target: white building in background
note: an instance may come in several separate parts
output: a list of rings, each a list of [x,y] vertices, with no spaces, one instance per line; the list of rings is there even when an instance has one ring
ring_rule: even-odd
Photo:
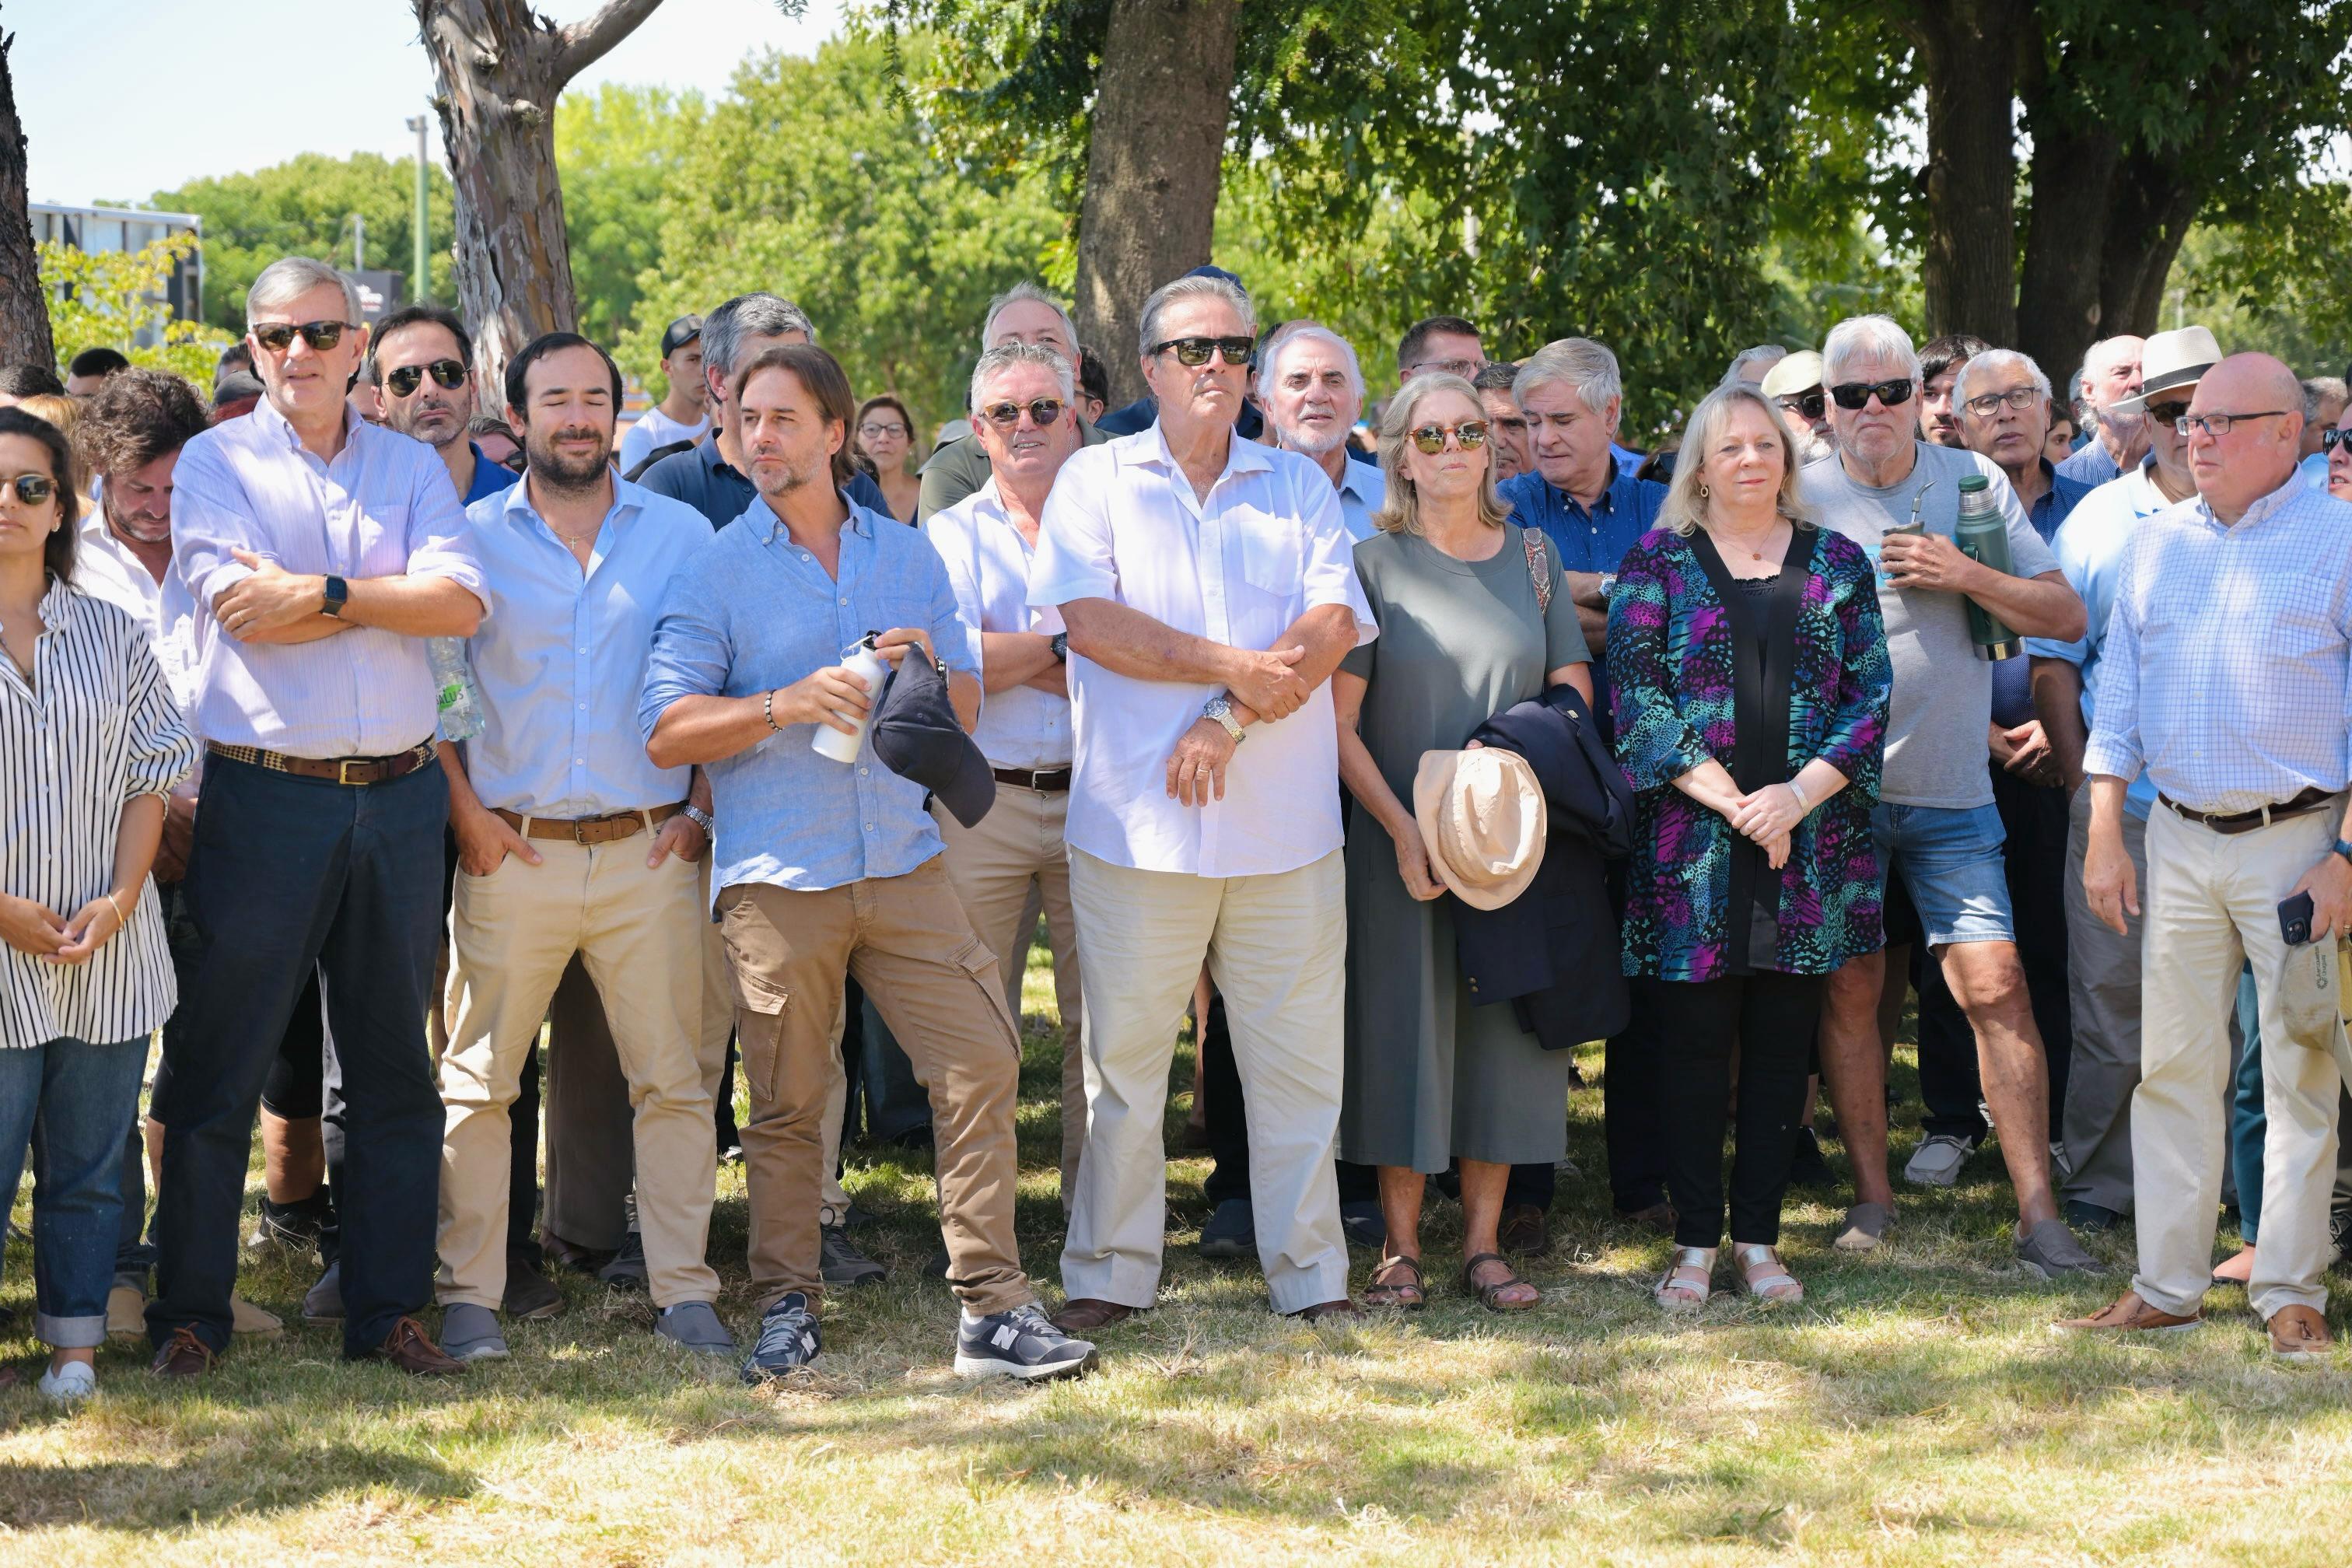
[[[202,320],[204,273],[201,218],[195,215],[102,206],[81,206],[34,202],[27,205],[35,246],[52,241],[86,253],[133,252],[178,232],[194,233],[198,237],[198,246],[179,260],[162,300],[176,318],[191,321]]]

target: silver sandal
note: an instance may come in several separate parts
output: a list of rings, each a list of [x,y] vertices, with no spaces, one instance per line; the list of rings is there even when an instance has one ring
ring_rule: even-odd
[[[1735,1247],[1735,1263],[1748,1294],[1761,1300],[1777,1303],[1802,1301],[1803,1288],[1784,1265],[1774,1247],[1760,1243]]]
[[[1655,1302],[1668,1312],[1693,1312],[1702,1309],[1712,1295],[1712,1275],[1717,1255],[1716,1247],[1676,1247],[1668,1268],[1653,1292]],[[1699,1277],[1696,1281],[1681,1277],[1687,1271],[1695,1271]]]

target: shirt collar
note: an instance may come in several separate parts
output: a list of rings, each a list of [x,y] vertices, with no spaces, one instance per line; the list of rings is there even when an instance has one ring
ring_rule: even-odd
[[[704,468],[709,472],[741,476],[724,458],[718,447],[718,427],[714,425],[696,444],[696,450]]]
[[[1218,480],[1238,473],[1271,470],[1274,466],[1269,449],[1241,436],[1237,429],[1231,433],[1226,461]],[[1130,454],[1134,460],[1174,471],[1180,468],[1168,445],[1163,426],[1156,419],[1148,433],[1148,438]]]
[[[551,533],[554,531],[529,500],[529,479],[519,477],[516,481],[496,494],[502,512],[511,523],[518,514],[538,523]],[[621,521],[641,510],[645,492],[636,486],[614,475],[612,502],[600,523],[600,528]]]
[[[56,630],[64,625],[68,617],[69,598],[73,591],[65,581],[52,575],[38,606],[38,614],[46,630]]]
[[[1570,511],[1591,515],[1613,514],[1620,498],[1620,487],[1627,481],[1612,449],[1609,457],[1609,479],[1592,506],[1587,508],[1565,489],[1554,484],[1538,469],[1533,469],[1538,479],[1553,495],[1561,507]]]
[[[737,526],[748,524],[758,531],[763,543],[772,543],[781,537],[789,538],[789,531],[763,496],[755,494],[753,501],[739,520]],[[836,491],[849,513],[845,529],[869,540],[875,537],[875,518],[873,513],[852,499],[845,488]]]
[[[250,415],[257,427],[268,433],[289,450],[308,455],[299,434],[270,398],[266,395],[257,401]],[[366,421],[359,420],[346,401],[343,406],[343,447],[339,447],[339,455],[355,437],[354,426],[364,426]]]
[[[2297,467],[2282,485],[2253,501],[2234,526],[2237,531],[2248,530],[2268,521],[2302,492],[2312,482]],[[2223,524],[2211,511],[2204,498],[2200,495],[2192,502],[2200,518],[2214,527],[2228,530],[2231,525]]]

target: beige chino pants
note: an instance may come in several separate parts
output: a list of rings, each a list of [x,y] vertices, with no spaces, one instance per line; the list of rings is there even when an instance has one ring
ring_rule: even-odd
[[[704,1256],[716,1180],[710,1097],[702,1054],[703,870],[673,856],[648,868],[649,839],[643,834],[595,847],[534,839],[543,863],[534,867],[510,856],[488,876],[457,878],[451,921],[450,1044],[439,1071],[446,1114],[440,1199],[438,1300],[499,1309],[504,1289],[511,1107],[524,1054],[535,1041],[558,982],[576,952],[597,988],[630,1093],[641,1228],[653,1300],[659,1306],[717,1300],[719,1286]]]
[[[2186,821],[2159,803],[2147,829],[2141,1080],[2132,1099],[2130,1124],[2139,1255],[2134,1289],[2160,1310],[2182,1315],[2197,1310],[2210,1281],[2227,1129],[2225,1089],[2231,1064],[2229,1024],[2242,962],[2250,963],[2258,994],[2267,1127],[2261,1238],[2248,1296],[2264,1321],[2288,1304],[2326,1308],[2325,1270],[2332,1259],[2327,1220],[2336,1160],[2338,1086],[2352,1068],[2342,1016],[2336,938],[2291,948],[2282,939],[2277,907],[2300,878],[2329,852],[2344,811],[2341,797],[2322,809],[2242,834],[2225,835]]]

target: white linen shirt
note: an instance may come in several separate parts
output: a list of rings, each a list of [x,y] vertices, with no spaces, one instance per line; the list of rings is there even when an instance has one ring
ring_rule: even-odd
[[[922,530],[944,562],[961,619],[982,633],[1059,633],[1066,629],[1057,608],[1033,608],[1027,602],[1027,587],[1034,549],[1010,518],[993,478],[966,499],[932,515]],[[986,695],[972,738],[992,767],[1036,771],[1067,767],[1074,761],[1070,699],[1024,684]]]
[[[1242,649],[1266,650],[1310,607],[1345,604],[1356,621],[1358,646],[1378,635],[1354,569],[1350,540],[1330,478],[1309,458],[1233,437],[1225,467],[1204,500],[1197,500],[1157,424],[1147,430],[1077,452],[1061,470],[1045,511],[1027,596],[1034,606],[1058,606],[1086,597],[1109,599],[1178,630]],[[1067,669],[1074,704],[1075,772],[1065,841],[1108,862],[1128,868],[1216,878],[1283,873],[1315,862],[1341,845],[1335,716],[1328,680],[1289,718],[1250,725],[1226,772],[1224,799],[1188,807],[1167,792],[1166,760],[1221,688],[1202,683],[1130,679],[1072,652]]]
[[[132,551],[107,526],[102,501],[94,502],[80,526],[74,568],[74,584],[82,591],[126,610],[146,628],[173,701],[185,712],[194,700],[197,673],[194,651],[193,603],[184,592],[168,592],[177,586],[177,565],[168,566],[164,581],[159,582]]]

